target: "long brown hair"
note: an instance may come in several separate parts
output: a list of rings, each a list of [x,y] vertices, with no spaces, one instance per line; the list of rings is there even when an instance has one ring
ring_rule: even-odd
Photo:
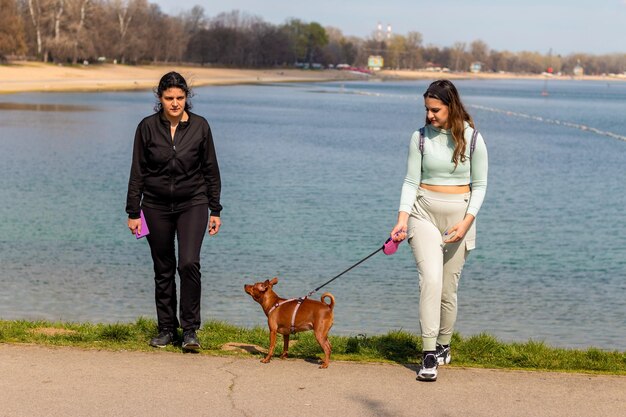
[[[464,163],[466,159],[465,155],[466,143],[464,132],[464,123],[466,120],[473,129],[474,123],[472,118],[466,110],[463,105],[458,92],[453,83],[445,79],[432,82],[424,94],[424,98],[431,98],[441,100],[448,108],[448,122],[452,136],[455,142],[455,148],[453,154],[452,161],[457,167],[459,162]],[[426,124],[430,124],[427,115],[426,117]]]

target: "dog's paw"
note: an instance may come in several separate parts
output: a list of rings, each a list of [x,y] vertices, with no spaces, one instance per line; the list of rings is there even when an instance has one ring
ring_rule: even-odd
[[[260,361],[262,363],[268,363],[270,362],[270,358],[265,358]]]

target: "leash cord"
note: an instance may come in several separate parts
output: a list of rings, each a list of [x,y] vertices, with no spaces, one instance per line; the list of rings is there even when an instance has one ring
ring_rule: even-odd
[[[373,256],[384,248],[384,245],[380,247],[380,248],[373,252],[369,255],[350,267],[315,289],[315,290],[311,291],[306,297],[309,297],[320,289],[351,270]]]

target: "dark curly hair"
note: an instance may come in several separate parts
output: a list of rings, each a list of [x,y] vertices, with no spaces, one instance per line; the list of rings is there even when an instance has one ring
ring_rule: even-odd
[[[154,93],[157,98],[157,102],[154,108],[155,112],[160,112],[162,109],[162,105],[159,99],[162,97],[164,91],[170,88],[180,88],[184,92],[186,97],[185,106],[185,111],[190,110],[192,105],[189,99],[193,96],[192,92],[183,76],[176,72],[172,71],[163,75],[158,84],[154,89]]]

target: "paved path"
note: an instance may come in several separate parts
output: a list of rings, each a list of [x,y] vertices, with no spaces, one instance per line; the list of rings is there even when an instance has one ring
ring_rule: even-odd
[[[119,416],[146,417],[175,416],[262,417],[321,416],[327,417],[376,416],[384,417],[421,416],[515,416],[622,417],[626,415],[626,377],[478,369],[440,368],[439,380],[434,383],[417,382],[415,368],[400,365],[333,362],[327,370],[318,369],[317,364],[299,359],[274,360],[269,364],[261,364],[257,358],[218,357],[164,352],[114,352],[22,345],[0,344],[0,417],[90,417]]]

